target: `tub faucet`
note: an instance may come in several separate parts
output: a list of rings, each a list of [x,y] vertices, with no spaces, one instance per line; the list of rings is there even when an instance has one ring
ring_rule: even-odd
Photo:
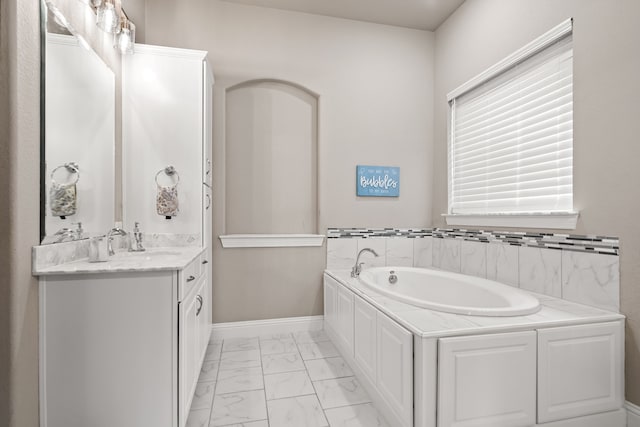
[[[114,227],[108,232],[106,236],[107,240],[107,245],[108,255],[111,256],[115,255],[115,252],[113,248],[112,243],[113,237],[114,235],[127,236],[127,232],[122,229],[118,227]]]
[[[369,248],[362,248],[364,249],[360,250],[357,256],[355,265],[352,268],[351,273],[351,277],[355,278],[359,277],[359,275],[361,272],[363,263],[360,263],[359,260],[360,257],[363,252],[368,252],[372,253],[375,257],[378,257],[378,254],[373,249]]]

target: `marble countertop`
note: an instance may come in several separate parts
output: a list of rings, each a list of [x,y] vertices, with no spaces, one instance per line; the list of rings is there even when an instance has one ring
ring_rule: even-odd
[[[87,258],[79,259],[74,261],[46,267],[33,266],[33,274],[37,276],[46,275],[76,274],[83,273],[103,273],[145,271],[182,270],[197,257],[201,255],[205,248],[193,246],[183,247],[159,247],[149,248],[144,252],[129,252],[125,250],[119,251],[106,262],[89,262]]]
[[[458,315],[422,308],[404,303],[378,293],[364,285],[357,279],[351,278],[349,270],[324,270],[327,274],[350,289],[359,296],[413,333],[425,338],[434,338],[441,337],[517,331],[524,330],[620,320],[626,318],[621,314],[592,307],[545,295],[529,292],[540,300],[542,308],[537,313],[524,316],[496,317]]]

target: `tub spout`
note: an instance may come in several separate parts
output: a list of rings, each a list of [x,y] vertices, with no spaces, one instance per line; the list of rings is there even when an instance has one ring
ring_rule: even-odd
[[[372,253],[375,257],[378,257],[378,255],[375,250],[374,250],[370,248],[362,248],[364,249],[360,250],[357,256],[355,265],[352,268],[351,273],[351,277],[356,278],[358,277],[362,270],[362,265],[365,263],[360,263],[359,260],[363,252],[368,252]]]

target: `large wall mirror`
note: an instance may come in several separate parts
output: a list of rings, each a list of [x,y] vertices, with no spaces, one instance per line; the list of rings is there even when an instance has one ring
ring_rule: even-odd
[[[43,244],[75,240],[97,234],[105,234],[114,222],[115,75],[94,51],[84,42],[73,36],[65,19],[56,8],[43,2],[43,63],[42,68],[44,88],[42,92],[44,134],[42,152],[44,156],[41,169],[42,179],[41,210],[41,239]]]

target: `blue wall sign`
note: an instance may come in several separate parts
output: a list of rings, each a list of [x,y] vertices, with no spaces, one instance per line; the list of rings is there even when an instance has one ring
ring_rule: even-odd
[[[376,166],[370,166],[356,165],[357,175],[357,196],[390,197],[399,197],[400,179],[400,167]]]

